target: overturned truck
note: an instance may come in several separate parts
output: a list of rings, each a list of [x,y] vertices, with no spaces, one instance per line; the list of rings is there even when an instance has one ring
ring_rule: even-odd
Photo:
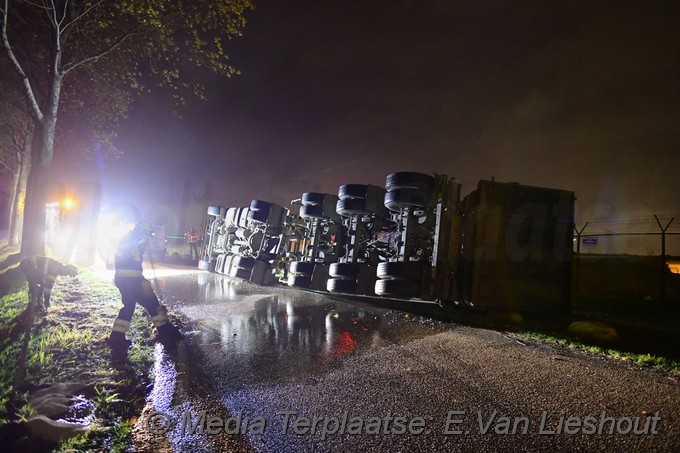
[[[253,200],[248,207],[209,206],[200,268],[260,284],[283,284],[309,290],[489,309],[531,311],[548,313],[568,311],[570,299],[574,192],[491,181],[480,181],[476,189],[461,200],[461,185],[447,175],[398,172],[387,175],[385,187],[357,184],[341,185],[337,194],[307,192],[291,203],[299,212],[261,200]]]

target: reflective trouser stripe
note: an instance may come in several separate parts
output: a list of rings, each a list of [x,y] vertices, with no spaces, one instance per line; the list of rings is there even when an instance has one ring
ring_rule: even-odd
[[[131,322],[123,319],[117,318],[114,322],[112,330],[114,332],[126,333],[128,330]]]
[[[162,310],[158,315],[151,317],[154,326],[157,327],[167,323],[169,321],[167,316]]]

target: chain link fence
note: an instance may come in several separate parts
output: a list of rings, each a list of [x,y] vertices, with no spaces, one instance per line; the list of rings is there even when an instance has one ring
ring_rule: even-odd
[[[574,252],[582,254],[618,255],[653,256],[660,256],[664,253],[662,249],[665,236],[665,256],[680,257],[680,221],[676,221],[674,217],[655,217],[640,217],[596,219],[575,225],[575,235]]]

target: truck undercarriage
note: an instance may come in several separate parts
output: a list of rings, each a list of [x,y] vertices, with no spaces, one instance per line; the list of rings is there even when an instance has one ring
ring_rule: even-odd
[[[415,302],[431,302],[493,309],[556,312],[569,310],[574,199],[574,192],[481,180],[475,190],[461,200],[461,185],[447,175],[398,172],[387,176],[384,188],[371,185],[343,184],[336,194],[307,192],[291,203],[299,212],[261,200],[253,200],[248,207],[209,206],[200,268],[261,284],[285,284],[298,288],[335,293],[406,299]]]

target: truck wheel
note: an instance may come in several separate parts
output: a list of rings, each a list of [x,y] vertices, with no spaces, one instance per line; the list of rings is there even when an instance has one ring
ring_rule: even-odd
[[[365,199],[355,198],[346,198],[338,200],[336,207],[336,211],[339,215],[347,217],[352,216],[371,214],[371,212],[366,209]]]
[[[342,293],[355,294],[357,289],[357,285],[356,281],[337,278],[331,278],[327,280],[327,289],[329,292]]]
[[[433,176],[415,172],[398,172],[387,175],[385,187],[389,191],[404,188],[418,188],[431,190],[434,184],[434,180]]]
[[[265,224],[267,223],[269,217],[269,213],[266,211],[255,211],[251,210],[248,214],[248,221],[253,222],[255,222]]]
[[[207,215],[212,216],[220,216],[220,212],[221,208],[220,206],[208,206],[207,211]]]
[[[331,263],[329,270],[329,274],[331,277],[338,278],[356,280],[358,276],[359,272],[359,265],[351,263]]]
[[[313,206],[322,205],[326,194],[322,193],[309,192],[307,193],[303,193],[302,197],[301,202],[303,206]]]
[[[405,280],[390,280],[380,279],[376,281],[375,288],[375,294],[382,296],[393,296],[414,298],[420,296],[420,284],[417,282]]]
[[[368,186],[359,184],[347,184],[339,186],[338,197],[340,200],[349,199],[365,199],[367,195]]]
[[[255,259],[251,257],[236,256],[232,261],[231,269],[243,269],[252,270],[255,265]]]
[[[226,275],[228,275],[234,258],[234,255],[228,254],[230,255],[227,255],[224,261],[222,273]]]
[[[218,273],[223,274],[224,272],[224,262],[226,255],[227,254],[219,254],[216,259],[215,271]]]
[[[229,272],[229,276],[242,279],[245,280],[250,280],[251,276],[252,270],[232,267]]]
[[[203,270],[209,270],[210,268],[210,262],[205,260],[199,260],[198,265],[198,269]]]
[[[293,274],[304,276],[311,276],[314,271],[315,265],[314,263],[298,261],[293,261],[290,265],[289,271]]]
[[[267,274],[269,273],[271,269],[268,263],[266,263],[259,261],[255,261],[250,276],[249,281],[258,284],[264,284],[267,278]]]
[[[311,277],[307,276],[299,275],[289,275],[287,282],[289,286],[294,287],[306,288],[310,288],[311,284]]]
[[[399,211],[403,208],[409,208],[413,207],[424,208],[429,204],[431,195],[431,189],[413,188],[401,188],[386,193],[384,200],[384,203],[387,208],[392,211]]]
[[[236,227],[237,225],[238,213],[238,208],[232,207],[228,209],[227,209],[224,220],[224,224],[227,228],[232,227]]]
[[[261,200],[252,200],[249,210],[248,215],[248,220],[261,223],[267,223],[272,207],[271,203]]]
[[[248,226],[248,221],[249,207],[244,207],[246,208],[239,208],[238,215],[236,222],[236,226],[239,228],[247,228]]]
[[[413,281],[420,281],[422,278],[423,266],[423,262],[379,262],[377,268],[377,277],[381,279],[401,279]]]
[[[323,205],[304,205],[300,207],[299,215],[304,219],[325,218],[323,215]]]

